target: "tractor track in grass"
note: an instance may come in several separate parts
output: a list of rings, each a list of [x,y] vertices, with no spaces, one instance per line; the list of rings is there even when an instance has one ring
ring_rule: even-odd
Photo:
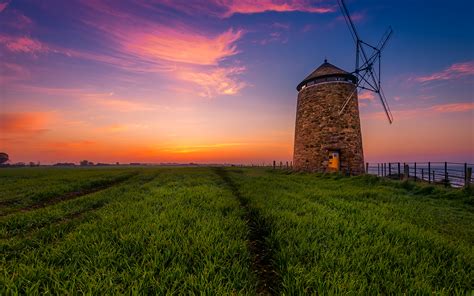
[[[34,224],[29,227],[18,233],[10,234],[0,238],[1,239],[10,239],[14,237],[23,236],[23,238],[30,239],[34,237],[35,233],[37,233],[46,227],[46,226],[53,225],[57,226],[62,224],[66,224],[75,221],[83,219],[85,215],[91,213],[95,212],[99,210],[110,203],[112,201],[102,201],[104,202],[99,202],[88,207],[74,212],[69,213],[63,216],[38,224]],[[156,174],[150,178],[146,178],[138,181],[138,185],[142,186],[153,181],[157,176]],[[77,227],[77,225],[71,228],[68,232],[71,231]]]
[[[1,239],[8,239],[19,236],[22,236],[26,238],[32,236],[32,234],[41,230],[47,226],[54,225],[58,225],[68,223],[74,220],[80,219],[86,214],[94,212],[100,209],[108,204],[108,201],[103,203],[99,203],[87,208],[67,214],[61,217],[44,222],[45,223],[34,224],[29,227],[22,229],[22,231],[17,233],[10,234],[0,238]]]
[[[8,216],[20,212],[26,212],[34,210],[39,209],[59,203],[65,201],[70,200],[101,191],[112,187],[122,183],[137,175],[138,174],[133,174],[122,178],[118,179],[102,185],[90,188],[69,192],[57,196],[52,198],[19,208],[13,211],[5,213],[0,213],[0,217]],[[13,205],[15,201],[6,201]]]
[[[220,177],[229,188],[234,196],[239,200],[241,206],[245,212],[245,219],[249,228],[248,245],[252,259],[252,270],[257,276],[257,293],[260,295],[278,295],[280,289],[281,279],[272,262],[272,251],[266,243],[266,238],[269,234],[269,229],[260,216],[258,212],[250,207],[248,199],[241,195],[238,185],[232,180],[225,169],[221,167],[216,167],[214,170],[216,174]]]

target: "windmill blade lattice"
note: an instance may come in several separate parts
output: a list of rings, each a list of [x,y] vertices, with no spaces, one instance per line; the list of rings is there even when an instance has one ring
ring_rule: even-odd
[[[394,32],[390,26],[379,42],[377,46],[373,46],[361,40],[347,8],[345,4],[344,0],[337,0],[347,25],[356,44],[356,63],[355,70],[353,73],[357,78],[357,89],[363,89],[376,93],[380,100],[390,124],[393,122],[393,116],[381,86],[381,52]],[[341,108],[339,114],[341,115],[354,95],[353,92],[347,99]],[[370,51],[370,55],[366,54]]]

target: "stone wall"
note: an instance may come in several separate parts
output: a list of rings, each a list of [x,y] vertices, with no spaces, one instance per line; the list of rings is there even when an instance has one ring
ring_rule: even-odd
[[[314,172],[328,172],[329,151],[338,150],[340,154],[340,169],[343,173],[348,172],[352,174],[361,174],[365,172],[363,154],[362,141],[357,94],[354,84],[345,82],[328,82],[314,85],[303,89],[298,94],[293,165],[295,170]],[[342,115],[338,114],[345,101],[354,91],[353,96]]]

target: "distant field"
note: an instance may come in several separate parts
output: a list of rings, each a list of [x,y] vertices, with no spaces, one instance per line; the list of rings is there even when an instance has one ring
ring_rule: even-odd
[[[1,267],[0,280],[1,294],[28,293],[70,294],[75,293],[108,294],[130,293],[151,294],[212,294],[217,295],[240,294],[391,294],[396,293],[419,294],[464,295],[474,290],[474,197],[471,191],[383,180],[373,176],[351,177],[300,174],[256,168],[150,168],[34,168],[0,169],[0,237]]]

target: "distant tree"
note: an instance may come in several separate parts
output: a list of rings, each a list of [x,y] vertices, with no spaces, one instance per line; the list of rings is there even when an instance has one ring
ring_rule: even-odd
[[[7,153],[1,152],[0,153],[0,164],[7,163],[5,162],[9,161],[9,157]]]
[[[91,165],[91,164],[92,163],[87,160],[83,160],[81,161],[80,162],[81,167],[82,166],[86,166]]]
[[[54,166],[75,166],[75,164],[73,163],[58,163],[54,164]]]

